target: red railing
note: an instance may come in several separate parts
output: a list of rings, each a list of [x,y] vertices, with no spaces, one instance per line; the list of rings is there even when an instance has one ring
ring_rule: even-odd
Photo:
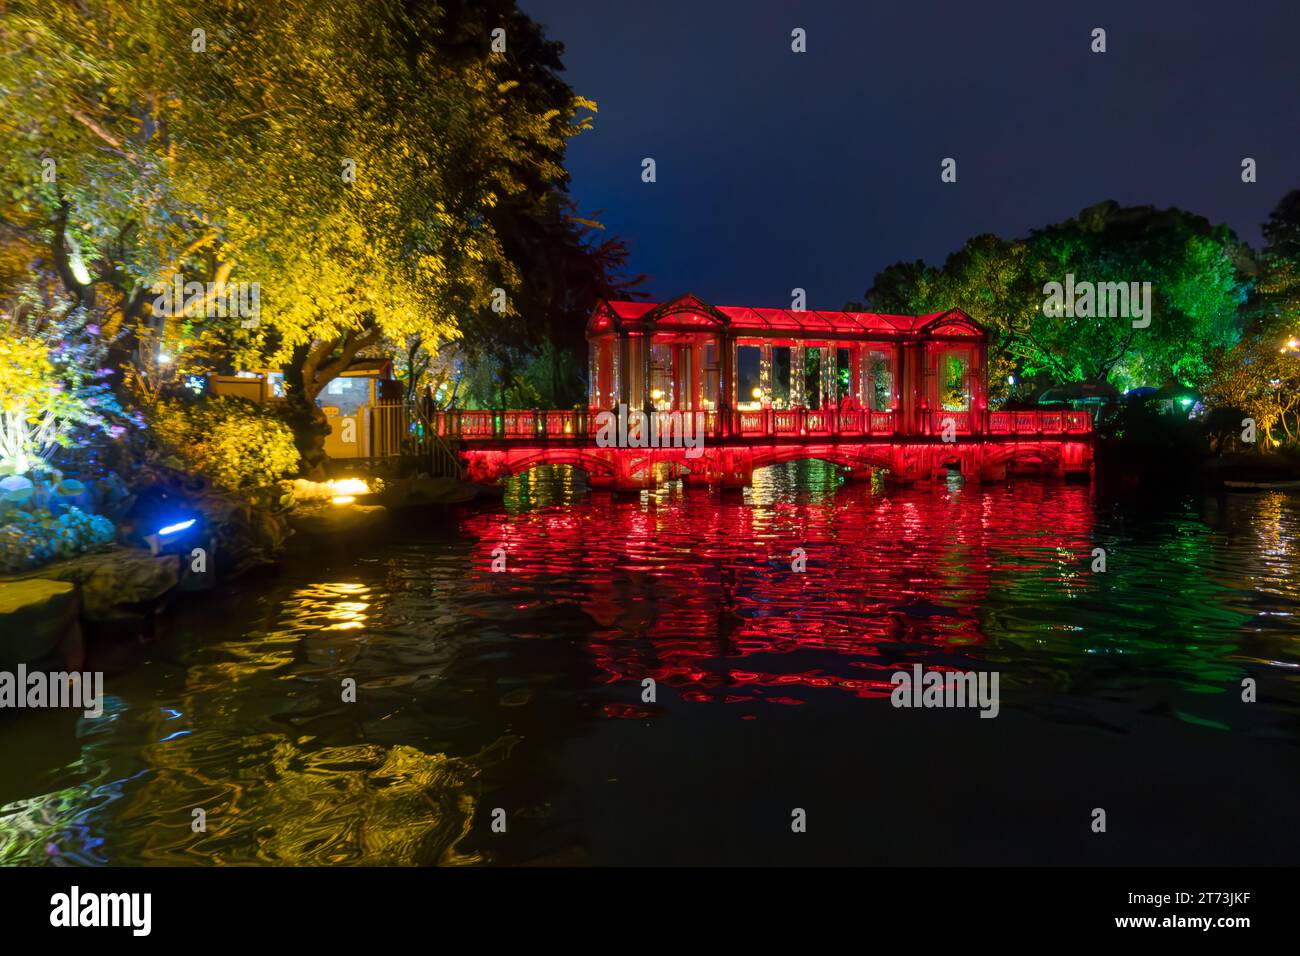
[[[894,434],[894,417],[892,412],[814,410],[804,409],[761,409],[735,413],[734,435],[747,436],[793,437],[838,435],[857,436]]]
[[[431,423],[434,433],[443,437],[470,439],[555,439],[578,438],[587,432],[590,416],[584,411],[522,410],[452,410],[434,412]],[[590,434],[594,435],[596,423],[590,420],[591,428]]]
[[[942,410],[932,412],[932,431],[936,434],[970,434],[972,430],[972,413],[968,411],[959,411]]]
[[[1033,410],[1029,411],[1009,411],[991,412],[988,416],[988,433],[995,435],[1034,435],[1085,434],[1091,432],[1092,421],[1090,413],[1084,411]]]
[[[474,439],[549,440],[559,441],[595,438],[602,424],[598,411],[485,410],[454,410],[434,412],[432,424],[435,434],[445,438]],[[898,422],[894,411],[848,411],[770,408],[731,412],[729,436],[746,437],[895,436]],[[982,412],[931,410],[929,435],[942,436],[949,421],[956,435],[986,434],[996,436],[1086,434],[1092,431],[1091,415],[1084,411],[1046,410]],[[669,428],[680,430],[684,424],[694,433],[713,438],[722,438],[723,414],[713,409],[694,412],[685,411],[670,419],[665,412],[658,419],[661,434],[668,434]],[[692,416],[689,425],[680,420]]]

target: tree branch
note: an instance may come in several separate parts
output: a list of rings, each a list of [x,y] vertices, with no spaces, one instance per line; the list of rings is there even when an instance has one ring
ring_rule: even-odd
[[[79,303],[87,308],[93,307],[94,295],[94,284],[84,284],[77,279],[72,270],[68,250],[67,222],[70,214],[70,205],[65,199],[60,204],[53,223],[54,235],[52,246],[55,268],[66,289],[77,297]]]
[[[93,133],[100,139],[124,155],[125,151],[123,144],[120,140],[85,113],[65,103],[64,108],[67,113]]]
[[[304,387],[310,399],[314,400],[329,382],[347,370],[358,353],[378,341],[380,337],[379,328],[371,328],[355,338],[350,332],[346,337],[339,358],[325,366],[309,378],[304,373]],[[307,360],[311,363],[311,357]]]

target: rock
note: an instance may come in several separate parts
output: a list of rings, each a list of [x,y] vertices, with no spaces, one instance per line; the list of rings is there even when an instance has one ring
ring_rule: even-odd
[[[48,655],[58,647],[71,669],[80,669],[84,655],[78,616],[78,588],[71,582],[42,578],[24,579],[0,582],[0,663],[7,665],[35,661]]]
[[[383,506],[352,503],[336,505],[331,503],[321,506],[300,508],[291,513],[290,522],[294,530],[305,535],[329,535],[345,533],[356,533],[377,527],[383,523],[386,517],[386,510]]]
[[[213,531],[217,550],[222,556],[226,573],[232,577],[252,568],[273,563],[275,558],[283,548],[291,532],[287,518],[275,512],[267,502],[254,502],[245,497],[224,493],[210,493],[195,503]]]
[[[83,613],[88,621],[96,622],[112,620],[125,616],[132,608],[156,601],[177,586],[180,576],[180,558],[176,555],[154,555],[142,549],[118,549],[107,553],[83,555],[42,568],[41,573],[47,577],[80,584]]]

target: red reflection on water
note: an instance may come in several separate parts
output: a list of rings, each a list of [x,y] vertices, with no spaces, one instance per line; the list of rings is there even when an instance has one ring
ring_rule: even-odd
[[[834,487],[833,478],[810,490],[803,472],[796,481],[781,473],[743,499],[672,486],[634,499],[581,494],[564,503],[508,513],[467,515],[462,530],[475,540],[476,587],[520,597],[519,608],[575,606],[591,621],[582,629],[586,649],[608,684],[654,679],[690,701],[800,703],[812,694],[834,691],[868,699],[889,696],[892,672],[918,661],[936,669],[983,665],[990,619],[1005,602],[989,598],[1015,591],[1016,604],[1033,606],[1035,589],[1043,589],[1057,606],[1090,570],[1093,511],[1088,487],[1029,481],[983,489],[931,487],[875,493],[865,483]],[[507,551],[505,573],[491,572],[491,552],[499,545]],[[791,570],[796,547],[806,554],[806,571]],[[613,708],[608,716],[643,716],[642,708]]]

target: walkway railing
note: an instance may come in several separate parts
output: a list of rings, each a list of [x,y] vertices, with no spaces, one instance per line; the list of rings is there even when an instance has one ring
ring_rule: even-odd
[[[697,426],[706,438],[888,437],[898,435],[898,419],[895,412],[862,410],[850,411],[769,408],[726,413],[710,410],[673,413],[661,412],[655,417],[662,436],[672,429],[679,435],[684,419],[694,416],[689,425],[694,435]],[[434,412],[429,425],[433,434],[449,440],[496,440],[571,441],[595,438],[603,424],[598,412],[586,410],[452,410]],[[1072,435],[1092,432],[1089,412],[1049,410],[982,412],[940,410],[929,412],[929,435],[941,436],[949,426],[959,435]]]
[[[542,410],[451,410],[434,412],[431,425],[434,434],[445,438],[466,440],[481,439],[571,439],[595,435],[598,422],[585,410],[564,411]]]
[[[379,403],[370,408],[371,424],[369,431],[371,445],[369,457],[380,458],[396,457],[402,453],[404,441],[408,438],[410,421],[406,406],[399,403]]]
[[[1031,410],[1027,411],[1008,411],[992,412],[988,414],[988,434],[1003,435],[1009,434],[1024,435],[1042,434],[1047,435],[1072,434],[1086,434],[1092,432],[1092,421],[1090,413],[1086,411]]]
[[[799,437],[808,436],[889,436],[895,434],[895,418],[893,412],[795,409],[769,409],[735,412],[736,423],[732,434],[743,436]]]

